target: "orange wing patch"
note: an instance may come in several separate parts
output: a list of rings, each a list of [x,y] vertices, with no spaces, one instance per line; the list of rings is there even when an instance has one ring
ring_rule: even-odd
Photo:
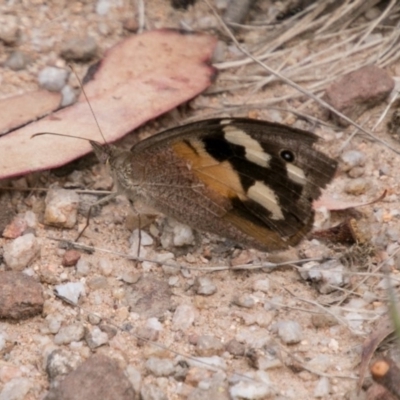
[[[238,197],[244,201],[247,197],[240,181],[239,175],[232,167],[228,161],[220,162],[216,160],[206,151],[202,142],[198,140],[191,140],[188,142],[181,141],[173,144],[174,151],[180,158],[185,159],[188,163],[190,168],[196,176],[210,188],[225,198],[231,198]]]

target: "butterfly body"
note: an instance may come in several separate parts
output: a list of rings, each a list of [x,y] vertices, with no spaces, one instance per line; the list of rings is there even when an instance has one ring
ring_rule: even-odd
[[[265,121],[235,118],[205,120],[167,130],[138,143],[129,151],[121,151],[113,146],[101,147],[97,144],[91,143],[100,159],[106,156],[117,187],[132,201],[140,201],[160,212],[196,229],[217,234],[245,246],[267,251],[282,249],[298,243],[311,229],[314,215],[311,202],[320,196],[321,190],[332,179],[336,169],[336,162],[313,147],[318,138],[312,133]]]

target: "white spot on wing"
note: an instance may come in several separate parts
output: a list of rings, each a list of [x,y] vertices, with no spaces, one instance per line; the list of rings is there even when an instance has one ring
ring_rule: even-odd
[[[289,179],[293,181],[302,185],[306,184],[306,177],[303,170],[297,166],[289,163],[286,166],[288,174]]]
[[[268,168],[271,157],[269,154],[264,151],[262,147],[257,140],[254,139],[244,131],[232,125],[228,125],[223,127],[225,134],[225,139],[230,143],[242,146],[245,148],[245,155],[246,159],[258,165],[263,167]]]
[[[284,219],[284,216],[278,202],[277,196],[275,194],[273,190],[263,183],[257,180],[254,185],[249,188],[247,195],[253,200],[268,210],[272,214],[271,218],[275,220],[280,220]]]

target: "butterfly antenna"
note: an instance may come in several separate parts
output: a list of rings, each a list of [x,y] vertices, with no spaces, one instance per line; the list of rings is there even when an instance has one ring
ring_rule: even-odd
[[[107,144],[107,142],[101,128],[97,118],[92,107],[85,90],[81,80],[74,68],[73,65],[69,64],[69,68],[71,69],[78,81],[81,88],[83,94],[90,109],[92,115],[94,119],[100,133],[105,144]]]

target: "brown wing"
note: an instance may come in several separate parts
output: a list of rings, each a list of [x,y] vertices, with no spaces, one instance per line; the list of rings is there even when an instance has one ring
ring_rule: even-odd
[[[332,179],[336,169],[336,162],[313,147],[318,137],[311,133],[264,121],[245,119],[225,119],[221,120],[207,120],[166,131],[136,145],[132,151],[136,152],[146,150],[157,152],[172,148],[178,158],[185,161],[193,173],[204,185],[222,198],[229,199],[230,206],[221,218],[267,248],[281,248],[289,244],[295,244],[311,229],[313,221],[312,201],[320,196],[321,190]]]

